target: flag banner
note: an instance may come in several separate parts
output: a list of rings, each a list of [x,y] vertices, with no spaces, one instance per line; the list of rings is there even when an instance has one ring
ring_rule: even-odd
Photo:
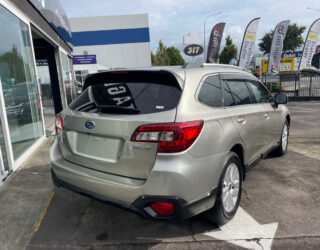
[[[290,21],[289,20],[285,20],[285,21],[280,22],[276,27],[274,31],[273,36],[271,47],[269,55],[269,60],[267,73],[277,73],[282,53],[283,49],[283,44]]]
[[[301,57],[299,69],[307,68],[311,68],[312,65],[311,65],[313,57],[316,51],[317,45],[319,39],[320,31],[320,19],[317,19],[311,26],[307,35],[306,40],[304,46],[302,57]]]
[[[217,23],[213,28],[211,32],[209,43],[207,51],[207,57],[206,62],[209,63],[216,63],[219,55],[220,46],[224,30],[225,24],[226,23]]]
[[[256,18],[249,22],[249,23],[245,31],[243,39],[239,56],[239,59],[238,66],[242,68],[247,68],[249,65],[252,59],[254,51],[255,42],[259,24],[260,18]]]

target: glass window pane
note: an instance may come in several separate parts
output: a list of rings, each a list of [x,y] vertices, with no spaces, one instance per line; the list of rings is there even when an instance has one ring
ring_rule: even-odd
[[[224,106],[226,107],[230,106],[234,106],[235,104],[235,103],[231,94],[231,92],[225,81],[226,80],[221,80],[222,88],[223,88],[224,98]]]
[[[2,125],[0,120],[0,145],[2,157],[4,168],[5,171],[8,171],[9,170],[8,159],[6,152],[6,149],[4,139]]]
[[[227,84],[229,87],[231,91],[233,98],[235,102],[235,105],[239,105],[250,104],[251,102],[251,97],[248,89],[244,81],[240,80],[227,80]]]
[[[222,94],[220,81],[218,76],[210,76],[205,79],[205,81],[202,86],[198,96],[199,101],[203,103],[212,107],[221,107],[222,105]]]
[[[253,94],[257,103],[267,103],[272,102],[273,98],[271,96],[265,88],[266,87],[263,87],[261,83],[253,81],[247,81],[247,83]]]
[[[147,82],[118,82],[120,83],[102,84],[96,84],[88,87],[80,96],[75,99],[69,107],[74,110],[85,112],[97,112],[98,110],[97,105],[104,106],[118,106],[137,109],[140,111],[139,114],[143,114],[154,113],[169,110],[175,108],[177,105],[181,95],[181,90],[173,86],[165,85],[157,83]],[[113,113],[121,113],[124,111],[117,109],[111,109],[103,110],[103,109],[98,112]]]
[[[64,85],[67,102],[68,105],[72,102],[73,98],[73,87],[72,74],[70,65],[69,61],[68,56],[61,52],[60,53],[62,68],[63,83]]]
[[[2,38],[6,38],[0,40],[0,73],[7,116],[14,157],[16,159],[30,147],[37,139],[43,135],[42,120],[41,122],[39,96],[35,74],[35,67],[32,54],[31,45],[28,26],[13,15],[4,8],[0,6],[0,23],[6,25],[0,25],[0,33]]]

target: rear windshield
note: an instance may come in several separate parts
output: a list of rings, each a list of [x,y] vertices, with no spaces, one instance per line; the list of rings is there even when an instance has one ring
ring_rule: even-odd
[[[180,99],[181,93],[181,89],[177,81],[173,75],[167,72],[109,72],[107,73],[102,73],[91,76],[87,79],[82,94],[73,101],[69,107],[74,110],[85,112],[105,113],[128,114],[145,114],[159,112],[174,109],[177,105]]]

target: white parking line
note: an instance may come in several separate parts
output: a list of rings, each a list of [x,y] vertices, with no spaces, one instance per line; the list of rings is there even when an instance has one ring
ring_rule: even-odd
[[[249,215],[246,211],[239,207],[237,212],[234,218],[229,222],[225,225],[221,226],[220,228],[210,232],[205,233],[205,235],[218,239],[223,240],[236,245],[249,249],[262,249],[266,250],[271,249],[272,242],[278,227],[278,223],[274,223],[261,225]]]

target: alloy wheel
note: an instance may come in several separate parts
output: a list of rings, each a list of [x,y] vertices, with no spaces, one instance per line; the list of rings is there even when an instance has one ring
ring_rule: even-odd
[[[223,206],[226,212],[230,212],[233,211],[236,206],[238,200],[240,183],[240,177],[239,170],[236,164],[235,163],[231,163],[228,167],[226,171],[223,179],[222,196],[222,200]]]
[[[287,147],[288,139],[288,128],[287,124],[285,124],[283,129],[282,136],[282,150],[285,151]]]

